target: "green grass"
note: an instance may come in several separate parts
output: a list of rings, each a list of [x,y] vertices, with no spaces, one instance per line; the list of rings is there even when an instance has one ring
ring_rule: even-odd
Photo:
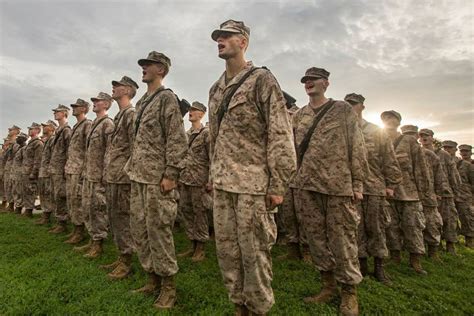
[[[105,246],[106,254],[98,260],[89,260],[72,251],[70,246],[63,243],[66,237],[49,234],[46,228],[34,225],[33,220],[19,217],[13,214],[0,214],[0,314],[13,315],[35,314],[70,315],[84,314],[117,315],[160,314],[152,306],[154,298],[130,293],[131,289],[140,287],[147,278],[134,257],[134,275],[124,281],[109,281],[104,271],[97,267],[101,264],[115,260],[116,250],[110,239]],[[430,315],[474,315],[474,251],[458,246],[460,257],[454,257],[442,254],[443,264],[434,264],[429,260],[423,260],[423,265],[430,274],[425,277],[416,276],[408,267],[405,257],[401,266],[388,265],[388,271],[394,281],[393,288],[386,287],[367,277],[359,287],[359,301],[361,313],[369,315],[421,314]],[[208,258],[203,263],[195,265],[188,259],[179,260],[180,270],[177,277],[178,293],[178,302],[171,315],[233,315],[233,305],[228,301],[218,268],[213,243],[207,245]],[[319,277],[313,266],[299,262],[291,262],[274,259],[274,287],[276,303],[271,311],[271,315],[298,315],[337,314],[338,301],[325,305],[305,305],[301,298],[319,291]],[[177,252],[184,250],[189,245],[183,233],[179,232],[175,238]],[[284,253],[284,248],[277,245],[274,249],[274,258]]]

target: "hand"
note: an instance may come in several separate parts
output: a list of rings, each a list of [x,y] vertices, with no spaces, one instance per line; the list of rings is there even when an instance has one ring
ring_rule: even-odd
[[[213,186],[212,182],[210,182],[205,185],[205,189],[207,193],[211,193],[213,190]]]
[[[386,196],[392,198],[394,197],[394,190],[392,189],[386,188]]]
[[[176,181],[165,178],[163,178],[160,184],[161,192],[161,193],[166,194],[168,193],[177,187],[177,183]]]
[[[353,201],[357,201],[355,202],[363,200],[363,194],[359,192],[354,192],[353,195]]]
[[[274,195],[268,194],[266,197],[266,204],[267,210],[272,210],[279,205],[281,205],[283,202],[283,196],[278,195]]]

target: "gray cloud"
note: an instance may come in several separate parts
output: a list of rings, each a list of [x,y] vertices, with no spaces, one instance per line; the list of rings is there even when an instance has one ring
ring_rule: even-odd
[[[0,134],[5,137],[7,127],[14,123],[25,127],[33,121],[42,121],[50,118],[50,108],[59,103],[69,104],[79,97],[88,98],[100,91],[110,91],[110,81],[126,74],[139,81],[141,72],[135,61],[153,50],[163,51],[172,58],[173,67],[165,83],[181,96],[189,100],[207,101],[208,89],[224,69],[224,62],[216,57],[216,45],[210,38],[211,31],[227,18],[243,19],[251,28],[251,41],[247,57],[258,65],[267,65],[277,77],[282,87],[298,99],[298,104],[303,105],[307,99],[298,80],[307,67],[314,66],[324,67],[331,72],[329,96],[339,98],[352,91],[364,94],[367,99],[367,111],[374,115],[390,107],[400,111],[406,122],[430,125],[439,135],[474,144],[473,76],[472,25],[472,5],[464,1],[362,1],[200,1],[53,1],[0,1]],[[138,95],[146,89],[142,83]]]

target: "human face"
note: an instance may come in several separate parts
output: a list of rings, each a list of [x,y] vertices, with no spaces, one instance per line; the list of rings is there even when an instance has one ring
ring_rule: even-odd
[[[28,131],[28,135],[31,137],[35,137],[39,134],[40,130],[36,128],[30,128]]]
[[[191,108],[189,111],[189,121],[192,122],[197,122],[201,120],[204,114],[203,112],[196,109]]]
[[[243,53],[247,44],[247,40],[244,36],[240,36],[239,34],[228,33],[226,32],[222,32],[217,39],[218,56],[225,60],[232,58],[234,58],[240,54],[244,54]]]
[[[360,116],[365,108],[365,107],[362,103],[358,102],[350,101],[352,102],[347,102],[352,105],[353,110]]]
[[[142,69],[142,82],[146,83],[150,83],[154,81],[159,78],[163,78],[164,76],[165,70],[165,66],[159,63],[151,62],[143,64]]]
[[[66,116],[66,114],[62,111],[54,111],[54,119],[58,121],[64,119]]]
[[[43,130],[43,135],[51,135],[53,130],[53,128],[51,126],[47,125],[48,126],[43,126],[42,132]]]
[[[304,83],[305,90],[308,96],[324,95],[324,93],[326,90],[329,84],[328,80],[327,80],[323,78],[316,78],[312,79],[307,79]]]
[[[95,100],[97,101],[93,101],[93,112],[96,113],[106,112],[108,110],[109,104],[106,100]]]
[[[128,91],[128,89],[126,86],[122,85],[113,85],[112,88],[112,97],[114,100],[118,100],[125,95],[127,95]]]
[[[87,112],[87,108],[82,106],[73,106],[72,108],[72,112],[73,116],[77,117],[78,116],[82,114],[85,114]]]
[[[395,117],[391,115],[387,116],[386,115],[383,119],[383,123],[385,127],[386,128],[391,129],[395,129],[400,125],[400,121]]]
[[[431,146],[433,143],[433,137],[429,135],[425,134],[419,134],[419,140],[421,144],[425,147],[427,146]]]
[[[455,156],[457,149],[458,148],[447,146],[445,146],[442,148],[452,156]]]
[[[467,150],[460,150],[460,154],[463,159],[469,159],[471,157],[472,153],[471,151]]]

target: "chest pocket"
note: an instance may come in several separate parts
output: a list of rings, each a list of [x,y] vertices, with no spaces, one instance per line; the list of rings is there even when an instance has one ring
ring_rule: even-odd
[[[397,152],[396,157],[399,163],[400,167],[403,171],[407,171],[411,172],[412,171],[411,160],[408,154],[409,153],[398,153]]]

